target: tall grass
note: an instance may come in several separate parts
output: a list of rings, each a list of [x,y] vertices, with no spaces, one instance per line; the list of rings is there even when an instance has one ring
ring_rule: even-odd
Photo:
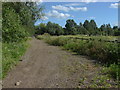
[[[105,65],[109,66],[109,68],[108,69],[110,74],[114,74],[112,76],[118,75],[119,79],[120,77],[120,73],[117,74],[116,75],[116,71],[119,71],[120,72],[120,69],[117,67],[119,66],[118,62],[120,59],[119,50],[120,52],[120,47],[119,43],[114,43],[104,42],[100,42],[96,40],[94,41],[79,40],[75,39],[70,39],[69,37],[63,36],[49,36],[49,38],[44,36],[45,35],[39,36],[38,35],[38,40],[41,37],[43,38],[41,39],[44,39],[48,44],[56,46],[63,46],[64,49],[72,51],[77,53],[78,54],[82,55],[86,55],[94,59],[95,59],[100,62],[104,64]],[[115,68],[117,69],[114,69]]]
[[[78,54],[90,56],[91,58],[96,59],[104,63],[110,64],[112,63],[116,63],[116,65],[119,59],[120,59],[119,52],[120,50],[119,43],[114,43],[104,42],[100,42],[96,40],[95,41],[91,41],[81,40],[71,39],[67,37],[63,37],[61,36],[57,37],[55,36],[51,36],[47,37],[41,36],[45,41],[51,45],[58,46],[63,46],[65,49],[70,50],[77,53]],[[39,39],[39,36],[38,37]]]
[[[28,43],[27,45],[26,41],[23,41],[19,43],[14,43],[16,42],[12,43],[3,43],[2,46],[2,78],[4,78],[7,74],[8,71],[17,64],[21,57],[25,52],[27,47],[28,47]]]
[[[106,73],[107,73],[112,77],[118,80],[119,82],[120,78],[120,64],[112,64],[108,67],[103,68],[103,72]]]
[[[71,37],[75,38],[73,37],[82,38],[87,38],[85,39],[91,38],[97,40],[101,40],[99,39],[104,40],[118,40],[119,41],[120,40],[120,36],[92,36],[80,35],[67,35],[63,37]]]

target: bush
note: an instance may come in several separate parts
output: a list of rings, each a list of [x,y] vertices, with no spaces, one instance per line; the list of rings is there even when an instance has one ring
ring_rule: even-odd
[[[52,45],[57,46],[62,46],[67,43],[68,39],[69,38],[65,38],[60,36],[59,37],[53,36],[51,38],[50,34],[46,33],[42,35],[38,35],[37,38],[38,39],[42,40],[42,39],[46,40],[44,41]]]
[[[44,39],[45,38],[41,35],[38,35],[36,38],[40,40]]]
[[[110,75],[116,79],[119,79],[120,81],[120,65],[113,64],[112,63],[108,69],[108,72]]]
[[[6,7],[8,8],[3,8],[3,12],[4,10],[3,15],[3,22],[2,20],[3,24],[2,22],[3,26],[2,33],[3,41],[6,42],[18,42],[25,38],[28,34],[25,30],[25,29],[21,24],[20,18],[18,14],[15,13],[15,10],[10,7]]]
[[[67,37],[59,36],[60,37],[52,36],[52,37],[46,38],[46,42],[52,45],[57,46],[63,46],[65,49],[70,50],[77,53],[77,54],[86,55],[90,56],[91,58],[96,59],[102,62],[103,63],[107,63],[108,65],[114,63],[118,64],[117,63],[120,58],[119,53],[118,51],[120,50],[120,46],[119,48],[117,42],[116,44],[114,43],[107,43],[96,41],[89,41],[81,40],[71,39]]]
[[[104,43],[96,41],[92,41],[88,43],[86,43],[86,54],[94,59],[96,59],[100,60],[100,61],[105,63],[106,61],[107,63],[106,58],[107,60],[106,54],[105,50],[106,52],[105,48]]]
[[[119,54],[120,49],[119,44],[115,43],[117,44],[108,43],[107,45],[106,43],[106,49],[107,59],[108,59],[110,63],[117,63],[120,58],[120,54],[119,56],[120,52]]]
[[[112,77],[118,80],[120,80],[120,65],[112,64],[108,67],[105,67],[103,70],[103,72],[108,74]]]

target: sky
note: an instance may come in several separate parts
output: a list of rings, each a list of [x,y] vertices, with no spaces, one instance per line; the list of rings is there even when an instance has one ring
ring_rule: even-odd
[[[118,3],[116,2],[46,2],[42,1],[44,2],[38,4],[38,6],[41,5],[43,5],[45,8],[43,12],[45,13],[45,16],[42,17],[41,20],[37,20],[37,23],[36,21],[35,25],[39,25],[41,23],[48,23],[46,22],[50,21],[54,23],[57,23],[63,27],[65,26],[67,18],[68,19],[74,19],[74,20],[78,25],[81,21],[83,24],[85,20],[89,20],[94,19],[96,22],[99,28],[102,24],[106,24],[110,23],[112,27],[113,26],[118,25]],[[87,0],[85,1],[89,1],[91,0]],[[94,1],[96,0],[92,0]]]

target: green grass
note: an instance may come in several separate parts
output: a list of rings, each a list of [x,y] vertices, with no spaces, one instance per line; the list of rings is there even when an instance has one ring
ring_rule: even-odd
[[[63,37],[72,37],[85,38],[87,39],[90,38],[98,40],[100,39],[105,40],[120,40],[120,36],[92,36],[80,35],[68,35]]]
[[[0,80],[2,77],[2,43],[0,41]]]
[[[101,42],[95,40],[95,41],[88,40],[90,41],[83,40],[73,39],[68,38],[72,36],[69,35],[65,36],[52,36],[48,35],[48,36],[41,35],[36,38],[40,39],[38,38],[43,39],[48,43],[48,44],[56,46],[62,46],[64,49],[69,50],[73,52],[77,52],[75,53],[82,55],[86,55],[92,58],[92,59],[96,59],[97,61],[103,63],[101,64],[107,66],[106,69],[107,71],[108,69],[108,73],[107,74],[111,75],[112,78],[116,79],[120,79],[120,70],[118,62],[118,60],[120,60],[119,52],[120,50],[120,44],[118,43]],[[111,36],[97,36],[99,37],[95,36],[90,36],[96,38],[96,39],[98,38],[102,38],[100,37],[104,38],[102,39],[113,38],[113,36],[109,37]],[[82,37],[84,36],[76,35],[71,35],[74,37]],[[89,36],[85,36],[83,37],[87,37]],[[116,65],[113,65],[114,64]]]
[[[112,80],[108,75],[97,75],[99,76],[95,76],[92,81],[90,85],[87,87],[96,88],[118,88],[118,86],[117,82]]]
[[[104,72],[102,73],[105,73],[109,75],[109,77],[112,77],[119,81],[120,79],[120,65],[118,64],[119,65],[113,64],[112,64],[108,67],[104,67],[102,71]]]
[[[2,78],[4,78],[10,70],[12,68],[17,64],[21,57],[25,52],[27,47],[28,47],[28,45],[26,41],[23,41],[19,43],[3,43],[2,46]]]
[[[119,53],[118,51],[120,50],[119,43],[111,43],[107,42],[91,41],[92,40],[87,41],[85,40],[71,39],[67,37],[63,36],[50,36],[48,37],[44,36],[46,37],[42,36],[38,36],[38,39],[42,37],[45,41],[51,45],[58,46],[63,46],[64,48],[65,49],[70,50],[74,52],[77,52],[77,54],[85,55],[89,56],[94,59],[98,59],[97,60],[102,62],[105,63],[117,63],[118,59],[120,58]]]

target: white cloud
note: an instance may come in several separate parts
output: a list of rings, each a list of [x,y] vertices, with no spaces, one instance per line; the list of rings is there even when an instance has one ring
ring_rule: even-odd
[[[69,6],[70,10],[75,11],[80,11],[78,10],[83,11],[87,11],[87,7],[80,7],[78,8],[70,7]]]
[[[92,2],[97,2],[99,0],[81,0],[81,2],[89,3]]]
[[[110,8],[118,8],[118,3],[112,3],[110,6]]]
[[[116,26],[120,25],[119,24],[119,22],[115,22],[111,25]]]
[[[57,6],[52,6],[53,9],[60,10],[67,12],[69,11],[69,8],[61,5],[55,5]]]
[[[63,5],[65,6],[78,6],[82,4],[79,3],[70,3],[68,4]]]
[[[118,26],[118,23],[115,23],[114,26]]]
[[[71,16],[72,15],[68,14],[61,13],[55,10],[54,10],[50,11],[50,12],[46,14],[48,16],[57,18],[62,19],[63,19],[67,18]]]
[[[52,6],[53,9],[64,11],[66,12],[71,11],[87,11],[87,7],[80,7],[76,8],[71,6],[72,7],[68,7],[60,5],[55,5],[57,6]]]
[[[45,16],[41,16],[41,19],[45,21],[46,20],[49,18]]]

